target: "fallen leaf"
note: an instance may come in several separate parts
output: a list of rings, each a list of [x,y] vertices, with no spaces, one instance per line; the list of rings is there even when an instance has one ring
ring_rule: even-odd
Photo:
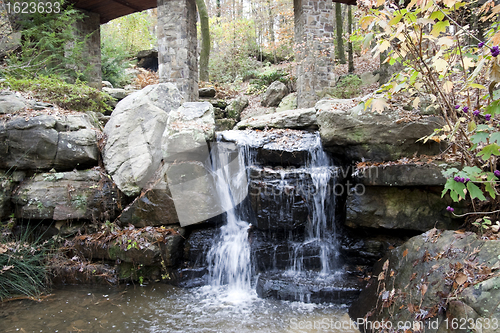
[[[421,287],[421,293],[423,297],[427,291],[428,288],[426,284],[423,284]]]
[[[384,262],[383,266],[383,270],[386,271],[387,271],[387,270],[389,266],[389,261],[388,259]]]
[[[467,280],[467,276],[466,275],[462,273],[458,273],[455,279],[456,283],[460,286],[464,284]]]
[[[385,275],[384,272],[381,272],[378,276],[378,281],[380,281],[385,279]]]
[[[406,257],[408,253],[408,249],[406,249],[403,253],[403,258]]]

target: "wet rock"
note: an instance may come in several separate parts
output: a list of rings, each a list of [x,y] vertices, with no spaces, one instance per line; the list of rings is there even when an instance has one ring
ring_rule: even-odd
[[[373,275],[368,286],[351,306],[349,312],[352,319],[365,318],[372,322],[384,320],[392,322],[395,326],[397,322],[420,322],[425,324],[425,332],[447,332],[451,327],[452,320],[457,323],[470,318],[474,323],[500,321],[499,301],[500,297],[500,278],[491,272],[497,270],[500,263],[498,257],[500,242],[484,240],[472,233],[458,233],[433,229],[421,235],[412,238],[404,244],[392,250],[375,265]],[[496,332],[497,328],[482,325],[481,332]],[[361,327],[363,332],[378,332],[367,327]]]
[[[312,133],[296,130],[290,130],[276,129],[267,131],[236,131],[238,130],[220,132],[221,137],[223,142],[233,142],[237,144],[247,144],[253,149],[257,150],[257,162],[263,165],[280,165],[284,167],[291,166],[302,166],[306,164],[309,156],[309,151],[318,145],[317,137]]]
[[[404,157],[410,157],[414,155],[435,155],[440,153],[440,144],[436,142],[430,142],[424,143],[417,140],[434,132],[434,128],[440,128],[444,123],[441,117],[424,117],[420,119],[406,122],[399,121],[399,112],[388,109],[381,113],[373,112],[364,109],[363,105],[357,105],[351,100],[332,100],[320,100],[315,107],[318,112],[317,117],[323,144],[325,149],[347,160],[365,160],[381,161],[394,160]]]
[[[19,170],[47,170],[54,168],[61,171],[76,169],[83,169],[97,165],[99,153],[97,145],[96,130],[87,114],[80,115],[56,116],[45,115],[37,116],[32,118],[16,117],[0,125],[0,151],[4,152],[3,157],[0,161],[0,168],[6,169],[15,168]]]
[[[106,145],[103,151],[103,161],[107,170],[117,185],[126,195],[131,196],[139,194],[140,190],[148,183],[159,168],[163,157],[162,146],[162,136],[165,130],[169,113],[181,106],[182,97],[177,88],[172,83],[162,83],[148,86],[140,91],[134,93],[119,102],[104,130],[107,137]]]
[[[215,97],[216,93],[216,91],[214,87],[204,87],[206,88],[201,88],[198,90],[200,99],[201,98],[211,98]]]
[[[463,221],[452,217],[450,213],[446,211],[446,207],[452,203],[450,198],[446,200],[441,199],[442,187],[430,188],[423,188],[419,187],[407,188],[385,187],[365,187],[357,186],[355,190],[347,198],[346,207],[346,225],[353,228],[374,228],[397,229],[423,231],[427,231],[435,226],[450,229],[455,229],[459,227]]]
[[[72,220],[78,219],[95,220],[110,220],[116,217],[120,200],[116,190],[108,179],[102,176],[99,170],[90,170],[66,172],[46,173],[39,174],[22,182],[12,196],[12,201],[15,206],[15,217],[25,219]]]
[[[239,121],[240,120],[242,111],[249,105],[249,101],[247,97],[243,96],[238,96],[238,97],[230,102],[225,109],[228,118],[231,118],[237,121]]]
[[[184,249],[184,254],[183,258],[189,263],[189,267],[205,267],[209,264],[206,260],[208,252],[212,246],[216,237],[218,232],[218,228],[208,228],[204,229],[197,229],[192,231],[189,235],[185,242]]]
[[[306,168],[294,169],[279,169],[252,167],[250,173],[250,178],[249,191],[251,204],[256,216],[256,222],[255,227],[261,230],[282,231],[282,232],[303,230],[308,222],[309,214],[308,203],[309,205],[315,191],[315,187],[312,181],[311,176]]]
[[[284,83],[277,81],[275,81],[268,87],[263,97],[261,102],[262,106],[267,107],[273,107],[278,106],[281,101],[288,93],[288,89]]]
[[[113,265],[98,263],[91,263],[83,261],[77,261],[64,258],[63,260],[55,258],[57,259],[52,259],[48,266],[48,271],[49,277],[52,283],[57,284],[71,285],[80,284],[115,285],[119,282],[117,271]]]
[[[236,125],[238,129],[253,128],[253,129],[276,128],[308,129],[313,129],[317,128],[316,111],[313,107],[308,109],[304,109],[290,110],[263,115],[246,119],[240,122]]]
[[[289,276],[279,273],[267,273],[259,275],[257,282],[256,291],[260,298],[266,298],[272,297],[280,300],[299,301],[309,303],[340,303],[344,304],[349,303],[357,298],[365,283],[359,278],[347,275],[340,275],[336,278],[329,277],[325,279],[318,276],[309,277],[297,276]]]

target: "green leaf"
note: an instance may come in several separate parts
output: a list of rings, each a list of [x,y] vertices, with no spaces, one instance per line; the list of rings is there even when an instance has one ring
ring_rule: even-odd
[[[492,156],[490,155],[500,156],[500,147],[498,144],[494,143],[486,146],[476,155],[481,156],[484,161],[486,161]]]
[[[446,27],[450,25],[449,21],[447,20],[445,21],[441,21],[436,23],[433,28],[431,32],[431,35],[438,37],[441,32],[445,32],[446,31]]]
[[[495,132],[490,135],[490,143],[491,143],[495,142],[500,144],[500,132]]]
[[[483,201],[486,200],[486,199],[481,189],[476,185],[472,182],[468,181],[466,186],[472,199],[477,198]]]
[[[471,141],[476,145],[482,142],[487,142],[488,137],[489,139],[489,133],[487,132],[481,131],[471,136]]]
[[[493,116],[497,114],[500,114],[500,100],[496,100],[486,107],[487,113],[491,114]]]
[[[438,10],[434,12],[430,15],[430,19],[436,20],[436,19],[440,21],[444,19],[445,16],[444,13],[439,10]]]
[[[493,182],[488,182],[486,183],[485,184],[485,189],[494,200],[496,197],[496,192],[493,186]]]
[[[464,184],[460,182],[456,182],[453,178],[449,178],[446,183],[444,189],[442,193],[442,197],[446,194],[447,190],[450,190],[450,197],[456,202],[460,201],[464,196],[464,190],[466,189],[465,184]]]
[[[393,18],[390,20],[388,24],[391,26],[393,26],[400,22],[403,16],[402,14],[399,14],[397,15]]]

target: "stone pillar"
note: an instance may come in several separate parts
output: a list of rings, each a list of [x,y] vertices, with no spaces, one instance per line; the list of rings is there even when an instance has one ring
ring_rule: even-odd
[[[314,104],[328,92],[329,88],[334,86],[337,78],[334,72],[334,30],[333,26],[334,20],[334,8],[332,0],[294,0],[295,30],[296,53],[297,65],[297,102],[298,108],[304,108],[314,106]]]
[[[84,78],[88,81],[88,85],[98,89],[102,88],[101,56],[100,22],[100,14],[82,10],[85,15],[83,18],[76,23],[76,33],[81,40],[85,40],[85,43],[82,56],[84,63],[81,70],[88,70]]]
[[[195,0],[157,0],[158,10],[158,52],[159,74],[160,82],[172,82],[177,86],[186,101],[196,101],[198,98],[198,70],[197,47],[197,32],[196,27],[197,13]]]

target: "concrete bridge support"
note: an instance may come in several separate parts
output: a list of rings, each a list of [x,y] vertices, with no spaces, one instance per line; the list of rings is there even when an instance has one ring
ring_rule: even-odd
[[[334,72],[334,30],[333,26],[334,20],[334,6],[332,0],[294,0],[295,28],[296,53],[297,67],[297,99],[299,108],[311,107],[327,92],[329,88],[334,86],[337,78]]]
[[[197,17],[197,13],[195,0],[157,0],[158,16],[158,57],[160,82],[170,82],[175,83],[186,101],[195,101],[198,97],[198,65],[197,42],[197,32],[196,27]]]

